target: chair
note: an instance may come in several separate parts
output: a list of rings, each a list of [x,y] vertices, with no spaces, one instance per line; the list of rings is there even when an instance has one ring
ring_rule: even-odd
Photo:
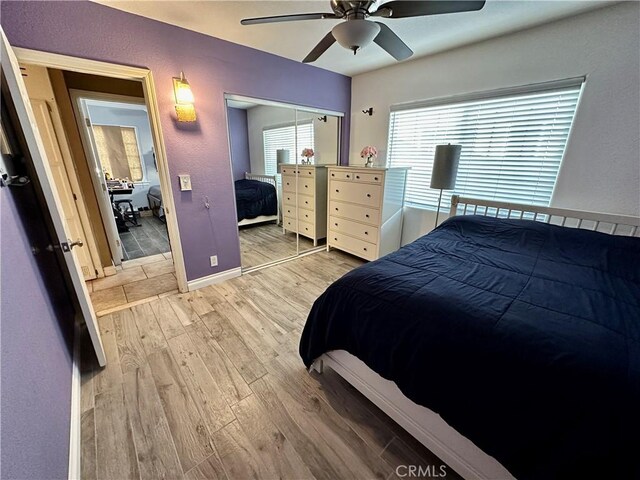
[[[137,219],[137,214],[130,199],[123,199],[121,200],[115,200],[114,204],[118,212],[120,212],[124,221],[127,221],[131,223],[136,226],[141,226]],[[124,205],[124,209],[121,208],[121,205]]]

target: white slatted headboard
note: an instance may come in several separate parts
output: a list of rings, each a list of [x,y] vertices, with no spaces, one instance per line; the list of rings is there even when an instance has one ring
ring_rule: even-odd
[[[453,195],[451,201],[450,217],[457,215],[477,215],[501,218],[509,218],[526,219],[563,226],[586,229],[616,235],[640,237],[640,217],[573,210],[496,201],[478,199]]]

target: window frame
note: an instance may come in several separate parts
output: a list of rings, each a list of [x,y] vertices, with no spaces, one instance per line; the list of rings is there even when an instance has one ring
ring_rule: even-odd
[[[313,141],[313,145],[311,146],[315,151],[315,135],[313,118],[299,121],[266,126],[262,128],[263,158],[265,175],[269,175],[267,168],[267,150],[266,146],[265,133],[269,131],[293,127],[294,131],[293,137],[294,139],[294,163],[300,163],[298,160],[299,156],[298,151],[300,148],[298,144],[298,135],[297,131],[298,127],[310,125],[311,129],[311,134]],[[279,174],[278,170],[277,157],[275,160],[275,172],[271,174],[273,175]]]
[[[577,88],[577,94],[575,106],[561,154],[550,195],[547,207],[551,205],[557,184],[558,177],[566,152],[566,148],[569,142],[586,82],[586,77],[582,76],[552,81],[464,94],[440,97],[432,99],[409,102],[392,105],[389,114],[387,148],[388,154],[387,163],[389,167],[407,165],[393,165],[392,158],[393,117],[394,113],[438,107],[452,106],[464,103],[506,99],[504,98],[538,94],[572,88]],[[436,211],[438,205],[424,204],[405,200],[405,205],[417,209]],[[451,196],[444,197],[448,193],[459,193],[455,190],[445,190],[443,194],[443,208],[448,208]],[[515,197],[505,201],[520,203],[526,202]],[[469,196],[478,196],[470,193],[460,193]],[[430,189],[428,183],[425,188]]]
[[[92,123],[90,127],[92,130],[92,134],[95,138],[95,134],[94,127],[110,127],[124,129],[122,128],[133,129],[136,141],[141,172],[142,172],[142,176],[141,180],[129,180],[135,185],[145,184],[148,183],[147,177],[148,177],[143,155],[140,141],[138,133],[138,127],[133,125],[117,125],[98,123]],[[102,161],[99,152],[96,152],[99,161],[102,168]],[[155,160],[155,152],[154,154],[154,162]],[[97,150],[97,144],[96,147]]]

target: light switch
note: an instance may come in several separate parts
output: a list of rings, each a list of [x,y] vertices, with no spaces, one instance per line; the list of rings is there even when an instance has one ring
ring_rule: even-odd
[[[183,191],[191,191],[192,189],[191,183],[191,179],[189,174],[184,174],[182,175],[177,175],[179,176],[180,186],[180,190]]]

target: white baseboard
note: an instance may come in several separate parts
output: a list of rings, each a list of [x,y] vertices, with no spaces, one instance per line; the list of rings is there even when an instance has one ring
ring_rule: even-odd
[[[71,387],[70,424],[69,447],[69,457],[68,476],[69,480],[80,480],[81,476],[81,385],[80,362],[80,323],[76,320],[74,335],[73,357]]]
[[[242,272],[241,267],[236,268],[227,270],[208,276],[200,278],[196,280],[190,281],[187,282],[188,288],[189,291],[193,291],[201,288],[228,280],[237,277],[241,276]]]

